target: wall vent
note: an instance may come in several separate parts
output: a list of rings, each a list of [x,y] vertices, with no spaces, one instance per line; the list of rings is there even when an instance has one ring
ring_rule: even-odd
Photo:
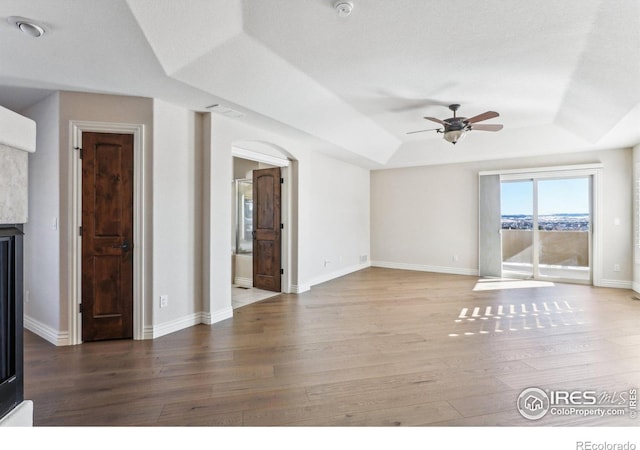
[[[245,116],[245,114],[241,112],[225,106],[218,104],[212,104],[214,105],[207,106],[206,109],[232,118],[239,118]]]

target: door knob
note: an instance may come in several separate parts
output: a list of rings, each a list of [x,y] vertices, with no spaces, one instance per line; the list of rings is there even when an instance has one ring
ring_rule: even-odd
[[[125,239],[123,243],[121,244],[117,244],[112,246],[112,248],[119,248],[125,251],[126,251],[130,250],[132,246],[131,245],[128,240]]]

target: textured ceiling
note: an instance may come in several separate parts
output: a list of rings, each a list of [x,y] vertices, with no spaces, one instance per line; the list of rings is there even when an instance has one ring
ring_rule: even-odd
[[[201,112],[212,103],[223,103],[247,114],[238,120],[278,130],[307,141],[311,148],[372,168],[455,162],[630,146],[640,143],[640,0],[618,0],[613,7],[603,0],[566,0],[562,2],[438,0],[355,0],[352,14],[344,19],[336,14],[332,0],[102,0],[30,0],[4,0],[0,5],[0,103],[17,108],[37,100],[38,95],[57,89],[137,95],[161,98]],[[422,116],[451,117],[447,104],[461,103],[460,115],[469,117],[492,109],[501,115],[485,123],[504,123],[504,129],[497,133],[475,131],[454,147],[434,132],[406,135],[410,131],[437,127]],[[44,24],[48,31],[42,39],[26,38],[10,26],[5,18],[14,15],[29,17]]]

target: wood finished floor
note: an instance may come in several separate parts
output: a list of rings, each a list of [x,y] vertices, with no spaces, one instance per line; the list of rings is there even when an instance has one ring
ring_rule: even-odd
[[[200,325],[150,341],[121,341],[88,343],[78,346],[56,347],[27,331],[25,341],[25,398],[35,401],[35,426],[412,426],[544,426],[557,425],[638,426],[638,422],[627,417],[592,418],[547,416],[536,422],[523,419],[515,409],[516,398],[525,387],[619,391],[640,385],[640,301],[632,300],[632,291],[571,285],[474,291],[477,277],[370,268],[321,285],[302,295],[281,295],[234,310],[234,318],[211,326]],[[498,314],[501,306],[504,317],[500,320],[489,314]]]

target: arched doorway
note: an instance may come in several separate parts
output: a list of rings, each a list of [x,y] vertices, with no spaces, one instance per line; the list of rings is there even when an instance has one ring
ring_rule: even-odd
[[[294,161],[289,153],[274,144],[257,141],[236,141],[232,147],[233,168],[232,257],[232,307],[236,308],[277,295],[281,292],[291,292],[292,276],[292,227],[294,226],[292,202],[293,177],[292,176]],[[274,191],[264,192],[267,186],[277,187],[277,218],[270,221],[272,229],[266,231],[257,226],[259,211],[265,211],[265,199],[269,205],[274,200]],[[256,179],[276,181],[266,183],[261,182],[255,183]],[[272,214],[273,203],[266,208]],[[256,209],[258,202],[262,202],[262,206]],[[265,268],[273,274],[265,274]],[[277,283],[270,282],[277,277]],[[264,236],[272,236],[265,241]]]

